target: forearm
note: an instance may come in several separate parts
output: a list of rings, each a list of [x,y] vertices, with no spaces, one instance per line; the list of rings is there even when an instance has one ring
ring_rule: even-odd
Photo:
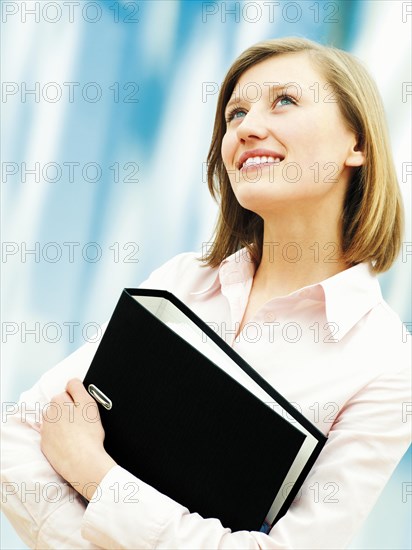
[[[72,486],[55,471],[41,451],[38,424],[41,420],[41,413],[55,391],[61,391],[70,376],[83,377],[96,349],[96,344],[87,344],[46,373],[29,391],[22,394],[18,405],[12,402],[8,408],[3,408],[4,413],[1,426],[2,443],[1,448],[1,473],[2,509],[21,538],[31,548],[99,548],[81,536],[80,528],[86,506],[85,502]]]
[[[67,474],[67,479],[76,490],[80,494],[88,501],[92,500],[95,495],[97,489],[104,478],[112,468],[116,466],[116,462],[106,453],[96,453],[95,456],[89,454],[83,457],[79,456],[79,465],[81,462],[81,467],[73,468],[72,466],[72,473]]]
[[[40,435],[27,423],[22,423],[18,412],[2,425],[1,483],[2,495],[2,509],[24,543],[31,548],[47,548],[54,549],[81,548],[90,549],[98,547],[82,537],[80,528],[86,506],[80,495],[52,468],[40,450]]]
[[[182,549],[186,548],[233,549],[320,550],[342,549],[347,547],[370,511],[397,464],[407,449],[410,441],[410,426],[400,420],[401,403],[410,401],[410,373],[406,371],[377,378],[349,401],[333,425],[325,447],[288,512],[272,529],[268,535],[254,531],[231,531],[223,527],[219,520],[202,518],[119,467],[112,468],[103,479],[93,500],[88,506],[82,522],[82,535],[95,544],[103,544],[105,548]],[[326,492],[321,499],[314,491],[314,487]],[[110,516],[111,522],[104,521]]]

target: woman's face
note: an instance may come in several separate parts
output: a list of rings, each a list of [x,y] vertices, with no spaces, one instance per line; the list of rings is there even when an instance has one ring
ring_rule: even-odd
[[[222,158],[235,194],[241,206],[260,214],[276,210],[280,206],[285,207],[286,203],[292,201],[295,206],[298,200],[304,206],[326,197],[330,198],[335,194],[342,200],[353,166],[363,165],[363,154],[356,150],[356,137],[347,127],[341,114],[332,88],[312,65],[307,53],[300,52],[272,57],[253,66],[242,74],[226,107],[225,114],[227,125],[221,148]]]

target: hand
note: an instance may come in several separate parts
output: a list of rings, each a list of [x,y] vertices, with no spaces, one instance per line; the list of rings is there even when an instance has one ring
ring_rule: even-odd
[[[66,391],[54,396],[48,406],[43,412],[43,421],[40,429],[41,439],[41,449],[53,468],[80,493],[90,501],[97,486],[106,474],[116,463],[106,452],[103,445],[104,433],[96,401],[88,394],[80,379],[71,379],[66,386]]]

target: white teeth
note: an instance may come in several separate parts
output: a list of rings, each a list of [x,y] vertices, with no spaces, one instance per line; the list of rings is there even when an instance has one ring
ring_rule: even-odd
[[[273,163],[278,164],[281,162],[280,158],[276,158],[271,156],[263,156],[259,157],[251,157],[247,158],[242,167],[244,166],[248,166],[254,164],[269,163]]]

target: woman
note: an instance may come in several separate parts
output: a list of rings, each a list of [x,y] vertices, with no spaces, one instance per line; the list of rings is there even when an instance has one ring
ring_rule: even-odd
[[[230,532],[217,519],[200,517],[120,468],[103,448],[104,432],[99,420],[90,423],[82,412],[94,402],[81,383],[96,348],[89,343],[43,376],[30,391],[22,395],[20,411],[10,416],[4,432],[6,452],[3,467],[5,511],[27,545],[45,548],[336,548],[345,548],[359,528],[409,444],[410,427],[401,406],[411,400],[409,355],[399,318],[384,301],[375,275],[390,268],[401,245],[402,215],[401,202],[386,131],[382,106],[373,82],[359,62],[348,54],[300,38],[265,41],[246,50],[232,65],[220,90],[208,169],[210,191],[220,196],[221,206],[214,242],[202,262],[193,254],[180,254],[156,271],[141,286],[171,290],[216,330],[259,372],[328,436],[327,444],[287,514],[268,532]],[[21,488],[29,479],[38,484],[23,495]],[[43,406],[50,401],[58,413],[58,419]]]

